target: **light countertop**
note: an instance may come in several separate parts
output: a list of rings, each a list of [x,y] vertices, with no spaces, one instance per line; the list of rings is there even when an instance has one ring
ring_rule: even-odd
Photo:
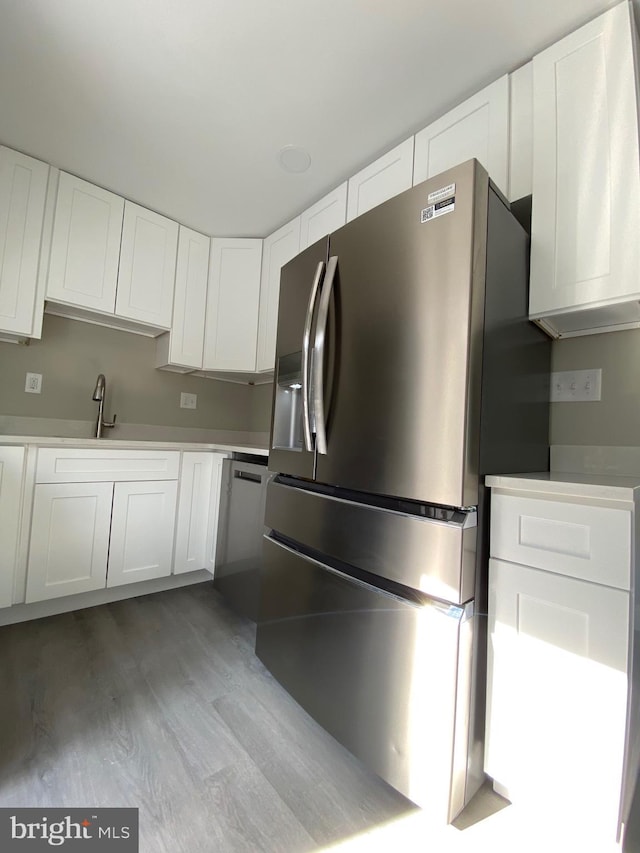
[[[554,471],[526,474],[492,475],[486,477],[486,485],[495,489],[534,493],[539,495],[604,500],[633,501],[640,500],[640,476],[629,476]]]
[[[268,448],[259,445],[241,444],[164,441],[129,440],[102,438],[103,439],[26,435],[0,435],[0,445],[33,445],[51,447],[72,447],[92,449],[138,449],[161,450],[234,452],[268,456]]]

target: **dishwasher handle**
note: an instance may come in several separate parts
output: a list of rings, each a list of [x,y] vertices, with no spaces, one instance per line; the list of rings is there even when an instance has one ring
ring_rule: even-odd
[[[258,474],[252,472],[241,470],[234,470],[234,478],[239,479],[258,484],[262,484],[262,476]]]

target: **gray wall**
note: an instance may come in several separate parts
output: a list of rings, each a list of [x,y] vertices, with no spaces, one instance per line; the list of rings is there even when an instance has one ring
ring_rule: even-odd
[[[78,321],[45,315],[42,341],[32,341],[28,346],[0,342],[0,415],[91,421],[97,416],[97,404],[91,399],[97,375],[104,372],[107,380],[107,396],[105,415],[109,420],[115,412],[122,423],[233,430],[253,430],[252,421],[263,423],[264,414],[259,406],[255,414],[251,399],[255,389],[249,386],[169,373],[155,369],[155,340],[149,338]],[[43,373],[42,393],[37,395],[24,392],[26,372]],[[197,410],[179,409],[181,391],[198,394]]]
[[[566,339],[554,342],[552,348],[552,371],[602,368],[602,398],[600,402],[566,403],[551,404],[550,440],[552,444],[623,446],[640,446],[640,331],[635,329]]]
[[[260,432],[270,432],[271,426],[271,412],[273,389],[273,383],[261,385],[257,385],[253,387],[251,397],[251,423],[250,430]]]

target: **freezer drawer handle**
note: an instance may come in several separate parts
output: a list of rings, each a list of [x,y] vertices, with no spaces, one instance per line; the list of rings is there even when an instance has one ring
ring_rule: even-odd
[[[302,374],[303,426],[305,447],[306,451],[313,451],[312,430],[310,415],[309,375],[310,369],[310,343],[313,314],[318,293],[325,269],[325,261],[320,261],[317,267],[310,295],[305,322],[303,336],[303,367]]]
[[[324,405],[324,357],[328,315],[331,295],[334,283],[338,259],[337,256],[331,256],[328,261],[325,279],[322,290],[319,307],[314,346],[313,371],[314,376],[313,387],[313,406],[316,436],[316,448],[318,453],[327,455],[326,423]]]
[[[259,474],[255,474],[251,472],[240,470],[236,470],[234,473],[234,478],[244,480],[255,483],[259,484],[262,482],[262,478]]]

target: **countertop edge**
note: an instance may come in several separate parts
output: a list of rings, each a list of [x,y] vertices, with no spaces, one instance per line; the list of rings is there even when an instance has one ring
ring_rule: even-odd
[[[269,451],[267,447],[244,444],[189,442],[127,439],[111,439],[77,438],[28,435],[24,436],[14,435],[0,435],[0,445],[14,446],[14,445],[50,447],[74,447],[80,449],[133,449],[193,451],[204,451],[253,454],[268,457]]]
[[[614,475],[581,474],[575,473],[554,471],[526,474],[490,475],[485,478],[486,485],[491,488],[507,491],[516,491],[550,496],[623,501],[640,501],[640,478]]]

